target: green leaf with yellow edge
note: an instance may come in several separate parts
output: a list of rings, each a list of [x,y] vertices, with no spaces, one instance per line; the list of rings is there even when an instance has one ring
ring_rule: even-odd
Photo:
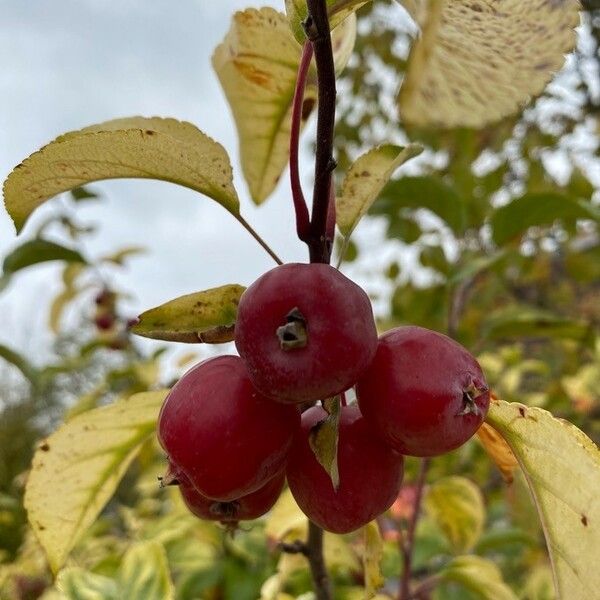
[[[239,217],[239,200],[233,185],[232,170],[228,155],[222,146],[204,134],[192,124],[171,119],[134,117],[110,121],[65,134],[33,154],[13,170],[3,185],[5,205],[19,232],[31,214],[37,207],[56,195],[93,181],[121,178],[157,179],[182,185],[211,197],[235,216]]]
[[[419,144],[412,144],[405,147],[388,144],[376,147],[359,157],[350,168],[344,180],[339,194],[336,200],[336,215],[338,228],[344,237],[348,238],[352,233],[360,220],[367,212],[393,174],[402,164],[421,153],[423,149]]]
[[[70,551],[105,506],[142,445],[154,432],[159,411],[167,390],[137,394],[125,400],[81,414],[62,426],[39,445],[34,457],[26,488],[24,501],[30,524],[45,551],[52,569],[55,573],[64,563]]]
[[[57,576],[56,585],[58,592],[58,597],[65,600],[117,600],[120,598],[118,587],[115,581],[102,575],[96,574],[77,567],[63,569]]]
[[[530,227],[539,226],[550,226],[557,220],[590,220],[600,223],[600,209],[590,202],[562,194],[552,193],[538,193],[536,194],[526,194],[497,209],[491,214],[490,221],[495,243],[500,246],[514,240],[518,240]]]
[[[125,554],[119,570],[118,578],[121,596],[130,600],[172,600],[174,596],[174,589],[170,574],[167,558],[164,547],[156,541],[145,541],[133,545]]]
[[[517,596],[503,580],[500,570],[493,562],[473,555],[455,557],[438,575],[441,581],[454,582],[476,594],[483,600],[517,600]]]
[[[535,3],[518,0],[506,0],[499,6],[486,0],[459,2],[448,0],[432,0],[417,2],[412,0],[407,3],[421,28],[421,35],[412,47],[407,70],[400,92],[399,101],[401,120],[418,126],[465,127],[479,128],[517,111],[533,96],[540,94],[554,73],[564,65],[566,55],[574,48],[576,41],[575,27],[579,25],[579,1],[564,0]]]
[[[290,27],[297,41],[301,44],[305,42],[306,36],[302,24],[308,15],[307,0],[285,0],[286,13]],[[330,28],[334,29],[348,17],[371,0],[326,0],[329,20]]]
[[[285,15],[266,7],[258,10],[250,9],[235,14],[229,31],[213,54],[212,63],[233,114],[237,129],[242,170],[253,201],[260,205],[273,191],[289,161],[289,141],[293,99],[302,49],[290,31]],[[356,19],[349,19],[334,32],[332,41],[336,68],[338,72],[344,67],[351,55],[356,35]],[[308,119],[317,100],[314,69],[312,69],[305,92],[302,116],[302,124]]]
[[[468,552],[475,546],[483,530],[485,519],[485,507],[482,493],[478,486],[466,478],[457,476],[450,476],[439,479],[426,488],[424,499],[424,506],[429,516],[441,529],[457,554]]]
[[[245,289],[243,286],[232,284],[180,297],[142,313],[137,324],[130,330],[137,335],[154,339],[191,343],[225,343],[233,340],[233,328],[236,319],[239,300]]]
[[[364,536],[364,547],[363,562],[365,585],[364,596],[364,600],[369,600],[375,596],[377,591],[384,585],[385,581],[381,571],[381,564],[383,557],[383,541],[378,523],[376,521],[372,521],[363,528]]]
[[[338,465],[338,451],[339,423],[341,412],[339,397],[324,400],[323,407],[328,413],[327,417],[313,426],[309,434],[309,444],[318,462],[325,470],[329,476],[335,490],[339,488],[340,480]]]
[[[12,274],[23,269],[40,263],[52,261],[63,261],[73,263],[84,263],[86,262],[82,255],[77,251],[48,240],[40,238],[37,238],[23,243],[6,256],[3,263],[3,268],[4,274]]]
[[[529,485],[543,528],[554,574],[556,592],[559,598],[596,598],[600,588],[600,571],[597,567],[597,551],[600,544],[600,504],[597,499],[600,488],[600,450],[587,436],[573,425],[540,408],[532,408],[516,403],[492,401],[486,421],[505,438],[517,458]]]

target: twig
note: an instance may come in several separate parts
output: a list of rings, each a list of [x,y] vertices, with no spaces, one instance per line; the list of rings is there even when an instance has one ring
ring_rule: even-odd
[[[335,71],[326,0],[307,0],[308,16],[304,24],[306,33],[314,48],[318,82],[318,110],[314,190],[310,228],[309,247],[311,262],[329,263],[332,249],[332,240],[327,237],[327,219],[329,212],[332,173],[336,166],[333,156],[336,92]]]
[[[306,545],[307,549],[307,556],[309,563],[317,600],[332,600],[332,596],[329,579],[323,555],[323,530],[309,520],[309,528],[308,537]]]
[[[401,548],[403,560],[403,571],[398,600],[408,600],[411,598],[410,587],[410,583],[412,572],[412,562],[415,538],[416,528],[419,519],[427,471],[430,463],[430,458],[423,458],[421,462],[413,508],[413,513],[409,522],[406,536]]]
[[[313,55],[313,47],[311,42],[307,41],[304,45],[299,67],[292,108],[292,118],[290,138],[290,178],[292,195],[296,219],[296,229],[298,237],[301,241],[308,242],[310,226],[308,209],[301,185],[299,173],[299,141],[303,112],[303,103],[307,77]]]
[[[278,265],[282,265],[284,263],[282,261],[269,246],[263,239],[251,226],[241,215],[236,215],[237,220],[241,223],[252,236],[259,244],[273,259]]]

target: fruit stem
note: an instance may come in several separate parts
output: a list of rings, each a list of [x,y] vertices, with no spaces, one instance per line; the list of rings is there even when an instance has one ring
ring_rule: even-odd
[[[306,543],[307,551],[307,556],[309,563],[317,600],[332,600],[332,596],[329,579],[323,555],[323,530],[309,520],[309,525],[308,538]]]
[[[299,66],[292,108],[292,117],[290,139],[290,177],[292,196],[296,219],[296,229],[298,237],[302,241],[308,243],[310,228],[308,209],[301,185],[299,173],[299,142],[301,125],[303,118],[303,103],[307,77],[313,55],[313,44],[308,40],[304,45]]]
[[[240,223],[252,236],[261,246],[273,259],[278,265],[282,265],[283,262],[275,253],[264,240],[251,226],[240,214],[235,215],[237,219]]]
[[[327,225],[330,204],[332,173],[336,166],[333,153],[336,99],[335,69],[326,0],[307,0],[308,16],[303,25],[307,36],[313,46],[317,70],[318,104],[315,173],[309,243],[310,261],[329,264],[333,242],[327,234]]]
[[[413,510],[411,518],[408,525],[406,536],[401,545],[401,550],[403,561],[403,570],[398,600],[408,600],[411,598],[410,583],[412,572],[412,562],[415,539],[416,528],[420,514],[426,477],[430,462],[430,458],[422,458],[419,473],[416,485],[416,492],[413,505]]]

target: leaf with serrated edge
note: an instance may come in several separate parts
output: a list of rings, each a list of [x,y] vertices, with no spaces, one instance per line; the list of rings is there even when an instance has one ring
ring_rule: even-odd
[[[482,494],[477,485],[465,478],[457,476],[448,476],[440,479],[431,484],[427,489],[424,498],[424,506],[429,516],[442,530],[453,548],[458,553],[463,553],[471,550],[478,540],[483,530],[485,518],[485,508]]]
[[[340,193],[336,201],[336,213],[338,228],[345,237],[349,237],[360,220],[367,212],[393,174],[402,164],[421,153],[423,149],[419,144],[412,144],[405,147],[390,145],[383,145],[372,149],[358,158],[350,168],[343,182]]]
[[[439,574],[440,580],[454,582],[477,594],[483,600],[517,600],[517,597],[503,580],[501,572],[493,562],[477,556],[467,555],[454,558]]]
[[[494,462],[502,474],[505,482],[509,484],[512,483],[514,470],[518,467],[518,462],[510,447],[501,435],[487,423],[483,423],[477,432],[477,435],[486,452]]]
[[[172,600],[174,596],[174,590],[164,547],[156,541],[145,541],[131,546],[124,556],[118,574],[118,579],[120,586],[121,597],[130,600]]]
[[[541,93],[553,74],[563,66],[566,54],[574,48],[576,41],[575,27],[579,24],[579,3],[575,0],[528,2],[521,0],[504,0],[500,5],[484,0],[461,2],[445,0],[429,0],[426,8],[413,1],[406,3],[421,25],[421,35],[413,46],[399,97],[400,115],[403,121],[420,126],[434,126],[451,127],[464,126],[477,128],[515,112],[532,97]]]
[[[238,134],[241,165],[253,201],[260,205],[272,193],[288,163],[292,105],[302,48],[292,35],[285,16],[271,8],[249,9],[235,14],[229,31],[221,44],[216,48],[212,58],[212,65],[218,77],[234,117]],[[356,22],[354,18],[348,20],[334,32],[332,40],[335,66],[338,72],[344,67],[351,55],[356,35]],[[311,113],[317,98],[314,73],[312,68],[304,98],[303,124]]]
[[[568,422],[556,418],[543,409],[527,407],[522,404],[493,400],[486,421],[503,436],[516,456],[527,480],[541,520],[553,569],[557,596],[564,599],[595,598],[600,588],[600,571],[597,566],[597,552],[600,545],[600,503],[597,498],[600,487],[600,450],[584,433]]]
[[[204,134],[192,124],[171,119],[133,117],[110,121],[65,134],[33,154],[13,170],[4,184],[5,205],[19,232],[35,209],[53,196],[90,182],[118,178],[156,179],[171,182],[190,188],[214,199],[235,216],[239,216],[239,200],[233,184],[232,170],[228,155],[222,146]]]
[[[138,394],[113,404],[89,411],[72,419],[39,445],[34,457],[26,488],[24,503],[28,513],[29,522],[46,553],[51,567],[55,572],[63,565],[66,558],[83,533],[94,521],[114,492],[121,479],[142,445],[154,432],[159,411],[168,391],[159,391]]]
[[[383,557],[383,541],[377,521],[372,521],[363,528],[364,534],[364,553],[363,558],[365,585],[365,600],[368,600],[374,597],[378,589],[384,585],[385,580],[381,572],[381,564]]]
[[[183,296],[144,312],[139,317],[139,322],[132,327],[131,331],[136,334],[148,338],[189,343],[221,343],[232,341],[232,327],[235,322],[239,300],[245,288],[239,285],[227,285]]]
[[[329,476],[335,490],[338,489],[340,482],[338,464],[338,451],[339,423],[341,411],[339,398],[334,398],[324,401],[323,408],[327,411],[328,417],[313,426],[309,435],[309,444],[318,462],[325,470]]]

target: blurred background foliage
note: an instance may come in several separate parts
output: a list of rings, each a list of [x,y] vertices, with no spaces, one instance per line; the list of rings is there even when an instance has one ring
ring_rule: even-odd
[[[345,267],[353,276],[377,281],[382,329],[409,322],[449,333],[477,354],[498,397],[542,407],[577,424],[598,444],[600,440],[600,252],[598,186],[600,179],[598,156],[600,6],[586,2],[578,48],[548,90],[521,113],[481,130],[428,131],[398,128],[394,99],[413,31],[400,29],[391,2],[380,0],[361,9],[355,54],[341,80],[336,146],[340,175],[367,147],[384,142],[420,142],[427,150],[386,188],[370,213],[386,237],[374,264],[368,244],[352,243]],[[111,288],[110,271],[122,267],[140,249],[126,248],[93,260],[84,253],[87,229],[75,217],[78,202],[99,201],[95,194],[81,188],[57,206],[53,218],[39,225],[36,235],[4,259],[2,289],[17,272],[49,260],[62,261],[62,291],[48,300],[49,327],[55,332],[54,357],[44,365],[34,365],[9,347],[0,346],[0,525],[0,599],[120,598],[133,580],[140,598],[168,597],[172,585],[176,599],[282,600],[313,597],[305,559],[281,553],[277,542],[298,536],[297,514],[285,495],[271,515],[238,531],[233,537],[214,525],[190,517],[173,489],[159,490],[156,479],[165,467],[155,442],[147,444],[103,514],[75,550],[56,589],[42,552],[27,525],[21,496],[35,444],[61,422],[77,413],[131,394],[170,385],[158,351],[139,345],[127,332],[128,315],[121,314],[118,303],[125,291]],[[423,582],[441,570],[449,574],[442,584],[417,596],[423,599],[488,598],[490,581],[505,581],[518,599],[549,600],[554,596],[541,528],[520,473],[509,486],[476,439],[461,449],[431,462],[424,515],[418,523],[414,570]],[[410,518],[418,462],[408,459],[405,488],[389,513],[379,523],[383,536],[383,598],[396,594],[401,568],[398,533]],[[326,543],[326,557],[333,574],[337,599],[363,598],[364,571],[362,533]],[[491,562],[476,563],[481,579],[461,576],[456,557],[467,554]],[[152,585],[162,585],[153,595],[140,582],[144,574]],[[189,354],[175,366],[181,372],[195,356]],[[56,233],[68,244],[55,243]]]

